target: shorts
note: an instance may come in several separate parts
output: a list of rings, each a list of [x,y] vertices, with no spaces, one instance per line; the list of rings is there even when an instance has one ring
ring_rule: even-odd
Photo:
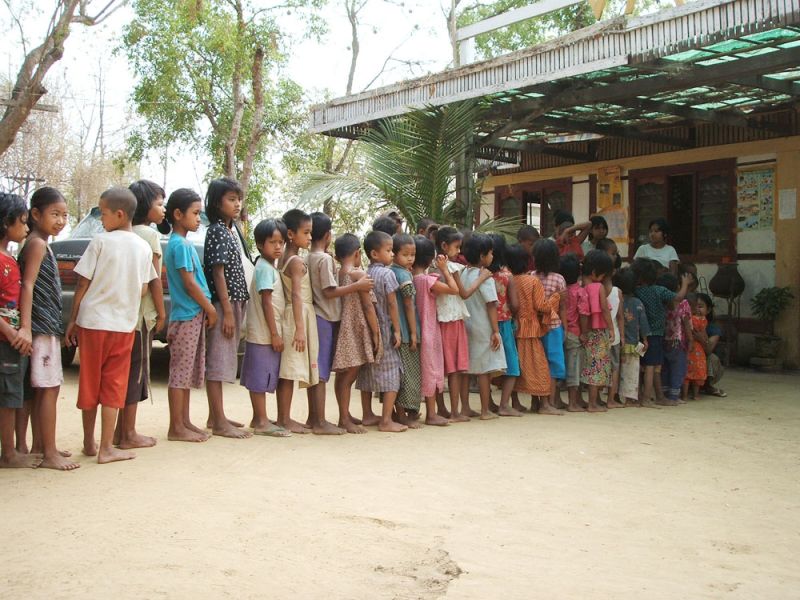
[[[611,346],[610,351],[610,356],[612,372],[620,370],[620,359],[621,345],[617,344]]]
[[[663,336],[656,336],[652,335],[648,337],[648,347],[647,351],[640,361],[643,366],[654,366],[659,367],[663,364],[664,357]]]
[[[59,387],[64,382],[61,357],[61,341],[58,336],[43,334],[34,334],[30,360],[30,384],[32,388],[46,388]]]
[[[449,375],[457,372],[466,372],[469,368],[469,351],[467,333],[465,324],[463,320],[444,322],[439,323],[442,339],[444,370],[445,375]]]
[[[131,364],[126,399],[126,405],[132,405],[142,401],[149,397],[149,374],[152,332],[148,330],[144,320],[140,324],[140,328],[134,332],[135,337],[133,347],[131,353]]]
[[[565,379],[566,375],[564,348],[564,329],[562,325],[551,330],[541,338],[541,341],[547,357],[551,378],[561,380]]]
[[[619,393],[621,398],[633,400],[638,400],[639,396],[640,362],[640,355],[633,350],[632,352],[623,352],[621,356]]]
[[[23,380],[27,365],[27,357],[20,355],[7,341],[0,341],[0,408],[13,409],[19,409],[23,407]]]
[[[238,364],[238,350],[246,301],[231,301],[234,323],[234,334],[229,338],[222,333],[223,313],[220,302],[213,303],[218,317],[214,327],[207,332],[206,360],[206,381],[235,383]]]
[[[77,333],[80,351],[79,385],[77,407],[82,410],[95,410],[98,405],[118,409],[124,408],[130,370],[131,352],[135,336],[135,332],[117,332],[79,328]]]
[[[566,383],[567,387],[578,387],[580,384],[580,379],[582,364],[582,345],[579,337],[572,333],[567,332],[565,344],[565,353]]]
[[[519,357],[517,347],[513,322],[508,320],[498,322],[499,331],[504,349],[507,367],[505,375],[511,377],[520,377],[520,372]]]
[[[330,377],[335,350],[339,327],[339,322],[331,322],[317,315],[316,319],[318,335],[318,360],[319,382],[327,382]]]
[[[167,339],[170,355],[168,387],[178,389],[201,388],[204,383],[206,351],[206,336],[205,313],[201,310],[194,318],[188,321],[171,321],[168,326]]]
[[[274,350],[272,345],[251,343],[246,342],[239,383],[251,392],[260,393],[275,393],[279,377],[281,358],[281,353]]]

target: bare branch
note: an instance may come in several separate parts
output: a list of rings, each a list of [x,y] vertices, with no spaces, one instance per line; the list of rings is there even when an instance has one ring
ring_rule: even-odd
[[[19,30],[20,35],[20,39],[23,49],[23,53],[27,55],[28,52],[25,38],[23,28],[18,16],[14,12],[9,0],[3,0],[10,14],[12,19],[16,25]]]

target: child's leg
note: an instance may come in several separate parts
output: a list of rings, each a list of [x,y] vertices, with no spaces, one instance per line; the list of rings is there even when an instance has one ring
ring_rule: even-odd
[[[222,381],[216,381],[206,380],[206,388],[209,406],[209,413],[212,431],[213,435],[237,439],[241,439],[248,438],[252,436],[251,432],[244,431],[233,425],[227,418],[224,413]]]
[[[94,435],[97,412],[97,408],[87,409],[82,410],[83,440],[83,454],[87,456],[97,456],[97,443]]]
[[[437,407],[437,414],[447,419],[451,418],[451,413],[447,410],[444,399],[444,393],[437,393],[435,396]]]
[[[266,400],[266,393],[249,391],[249,394],[253,411],[253,417],[250,423],[250,427],[254,429],[254,432],[264,431],[266,429],[271,425],[267,417]]]
[[[598,401],[600,393],[601,387],[594,385],[588,385],[588,405],[587,412],[603,412],[608,411],[606,407],[600,405]]]
[[[64,456],[57,450],[56,442],[57,401],[60,387],[52,387],[48,388],[34,388],[35,402],[38,407],[38,421],[44,459],[40,466],[44,468],[49,468],[59,470],[72,470],[79,467],[80,465]]]
[[[290,418],[290,414],[294,385],[294,381],[287,379],[279,379],[276,392],[278,413],[277,424],[293,433],[306,433],[309,431],[300,423]]]
[[[359,371],[359,367],[355,367],[336,373],[334,385],[335,393],[339,410],[339,416],[338,427],[342,428],[349,433],[358,434],[367,433],[366,429],[355,422],[350,413],[350,403],[352,386],[356,379]]]
[[[621,352],[621,346],[617,345],[611,349],[614,354],[612,374],[611,377],[611,384],[609,387],[609,393],[607,401],[607,408],[622,408],[625,406],[617,401],[620,384]]]
[[[379,431],[388,432],[403,432],[409,428],[405,425],[394,422],[392,418],[397,392],[382,392],[382,413],[378,427]]]
[[[655,372],[655,366],[651,365],[645,365],[644,369],[643,380],[644,387],[641,399],[641,406],[651,408],[655,406],[653,401]]]
[[[692,394],[691,399],[695,400],[699,398],[700,388],[700,382],[694,381],[693,381],[691,385],[692,387]]]
[[[168,441],[202,442],[206,441],[210,438],[207,433],[200,430],[191,423],[189,416],[189,409],[190,389],[168,387],[168,399],[170,416],[170,420],[168,432]]]
[[[459,400],[462,390],[462,374],[458,372],[448,374],[448,385],[451,405],[450,410],[450,422],[462,422],[469,421],[469,417],[463,414],[459,410]]]
[[[551,415],[563,415],[562,411],[556,408],[552,402],[553,389],[554,385],[557,393],[558,390],[557,385],[557,380],[551,378],[551,391],[549,395],[539,397],[539,405],[537,411],[538,414]]]
[[[4,407],[0,409],[0,468],[36,468],[42,462],[42,458],[34,455],[24,454],[17,451],[14,443],[16,419],[16,412],[21,409],[7,408]]]
[[[134,344],[131,353],[131,363],[126,396],[126,404],[124,408],[120,409],[114,441],[120,448],[127,449],[153,447],[156,443],[156,438],[139,434],[136,430],[136,421],[139,402],[147,396],[147,387],[149,380],[149,368],[151,341],[151,336],[145,324],[142,322],[140,329],[135,332]]]
[[[113,447],[113,439],[118,410],[119,409],[107,406],[101,406],[101,436],[100,445],[97,454],[97,462],[100,464],[133,459],[136,455],[132,452]],[[92,424],[94,427],[94,420]]]
[[[459,375],[460,383],[461,381],[459,394],[460,396],[460,415],[468,417],[477,417],[481,414],[471,408],[469,403],[470,389],[470,383],[471,375],[465,372],[461,372]]]
[[[372,403],[372,392],[362,390],[360,393],[361,397],[362,411],[362,424],[365,426],[371,426],[378,425],[380,418],[373,412]]]
[[[405,408],[396,404],[395,405],[396,419],[398,423],[405,425],[411,429],[418,429],[422,428],[422,424],[417,421],[417,419],[413,418],[411,413]]]
[[[657,400],[665,401],[666,397],[663,388],[662,384],[663,380],[662,373],[663,365],[654,367],[654,373],[653,384],[655,396]]]
[[[31,451],[27,442],[28,424],[33,411],[32,400],[25,400],[21,409],[15,409],[14,416],[15,417],[14,424],[16,443],[15,447],[17,452],[21,454],[27,454]]]
[[[498,413],[501,416],[512,416],[517,417],[522,416],[522,412],[510,406],[510,404],[517,378],[509,376],[505,376],[502,381],[501,390],[501,398]]]
[[[491,393],[490,378],[488,373],[476,375],[479,389],[481,408],[480,420],[487,420],[494,419],[499,416],[490,410],[490,405],[492,400]]]
[[[586,410],[579,402],[579,386],[568,386],[568,403],[567,410],[570,412],[582,412]]]
[[[311,425],[313,433],[319,435],[340,435],[346,433],[345,430],[335,426],[326,420],[325,415],[326,387],[326,382],[320,381],[318,384],[308,389],[309,409],[309,419],[308,421]]]
[[[425,398],[426,410],[426,415],[425,424],[435,426],[445,426],[449,425],[449,419],[442,416],[437,411],[437,395],[433,395]]]
[[[523,413],[528,412],[528,410],[520,401],[517,392],[511,392],[511,400],[512,408],[518,412]]]
[[[139,434],[136,430],[136,421],[139,402],[135,403],[126,405],[124,409],[120,409],[119,413],[118,424],[120,432],[119,443],[119,447],[124,449],[143,448],[155,446],[157,442],[156,438]]]

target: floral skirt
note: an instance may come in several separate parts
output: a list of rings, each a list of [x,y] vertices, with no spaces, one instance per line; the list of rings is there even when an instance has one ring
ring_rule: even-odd
[[[586,385],[599,386],[606,386],[610,384],[612,370],[610,352],[612,338],[610,332],[606,329],[595,329],[589,331],[584,346],[584,366],[581,372],[581,382]]]

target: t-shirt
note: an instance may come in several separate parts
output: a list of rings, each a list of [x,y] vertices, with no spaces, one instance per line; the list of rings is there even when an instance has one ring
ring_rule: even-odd
[[[641,300],[633,296],[623,296],[623,313],[625,322],[624,333],[624,344],[636,345],[644,338],[650,335],[650,326],[647,317],[644,305]]]
[[[646,258],[658,261],[661,264],[666,268],[669,268],[670,262],[680,260],[674,247],[670,245],[665,245],[664,247],[657,249],[649,244],[644,244],[638,248],[633,258]]]
[[[341,318],[341,297],[327,299],[322,292],[325,289],[338,287],[334,258],[324,252],[310,252],[307,257],[307,263],[311,284],[314,308],[317,316],[331,322],[339,322]]]
[[[419,315],[416,306],[416,289],[413,282],[413,275],[406,269],[397,265],[393,264],[389,267],[395,275],[399,286],[396,291],[402,343],[410,343],[411,338],[409,324],[406,315],[404,298],[411,298],[412,306],[415,314],[417,337],[417,341],[420,342],[420,335],[421,327]]]
[[[612,289],[607,298],[611,316],[613,328],[614,338],[612,341],[612,346],[618,345],[620,342],[620,332],[617,318],[622,294],[619,288],[612,286]]]
[[[550,272],[546,274],[536,271],[533,273],[541,282],[545,292],[546,299],[550,299],[551,296],[556,293],[562,295],[566,288],[566,282],[564,278],[560,273],[554,272]],[[558,311],[556,306],[555,313],[550,322],[550,329],[555,329],[562,325]]]
[[[147,243],[130,231],[116,230],[98,234],[90,242],[74,269],[75,273],[91,281],[81,303],[76,320],[77,325],[86,329],[120,332],[130,332],[136,330],[142,296],[142,287],[158,276],[152,264],[152,252]]]
[[[567,286],[567,308],[566,312],[567,320],[567,332],[574,334],[576,336],[580,336],[580,315],[590,315],[590,309],[586,292],[579,282]]]
[[[687,347],[686,332],[683,325],[684,319],[691,319],[691,309],[689,303],[685,300],[683,300],[673,309],[668,310],[665,328],[665,339],[674,341],[683,347]]]
[[[716,336],[722,336],[722,329],[714,322],[709,322],[706,328],[706,333],[709,338]]]
[[[511,272],[507,268],[503,267],[491,276],[495,283],[497,298],[497,311],[498,321],[510,321],[513,317],[511,310],[508,294],[508,290],[512,276]]]
[[[572,236],[563,242],[560,236],[556,241],[560,256],[563,256],[567,254],[573,254],[577,256],[580,261],[584,258],[584,252],[581,244],[575,236]]]
[[[19,329],[20,325],[20,318],[19,305],[21,289],[21,273],[18,264],[14,258],[3,253],[0,253],[0,317],[15,329]],[[0,332],[0,341],[8,341],[4,335]]]
[[[584,288],[586,292],[590,309],[590,316],[589,325],[591,329],[602,330],[607,329],[607,323],[603,314],[601,298],[605,293],[602,283],[598,282],[586,283]]]
[[[645,310],[650,328],[650,335],[655,336],[664,336],[667,310],[667,307],[677,295],[662,286],[656,285],[651,286],[640,286],[636,288],[635,293],[636,297],[640,299],[644,305]]]
[[[270,262],[259,256],[255,265],[254,276],[250,288],[251,301],[247,304],[246,315],[246,341],[254,344],[271,345],[272,337],[263,308],[260,293],[265,290],[271,290],[271,299],[273,308],[275,323],[278,333],[282,336],[282,323],[285,307],[285,297],[279,273]]]
[[[498,299],[496,286],[492,278],[488,278],[481,283],[476,291],[470,297],[466,299],[465,303],[473,321],[489,324],[486,307],[486,303],[497,302]],[[473,285],[480,275],[480,268],[474,267],[468,267],[464,272],[464,285],[469,286]]]
[[[188,321],[194,318],[203,308],[192,298],[188,294],[181,278],[180,269],[194,274],[194,279],[206,298],[210,299],[211,297],[196,249],[185,237],[172,232],[168,242],[164,257],[167,273],[167,277],[171,301],[170,321]]]
[[[224,275],[229,301],[247,301],[249,297],[243,263],[243,257],[237,231],[233,227],[229,228],[221,221],[217,221],[210,226],[207,231],[204,246],[204,270],[212,302],[218,302],[219,298],[213,278],[213,266],[222,264],[224,268]]]
[[[465,319],[470,316],[463,299],[457,294],[436,294],[437,316],[439,322],[452,322]],[[458,263],[448,260],[447,265],[448,269],[451,274],[459,273],[464,270],[464,266]],[[441,281],[446,282],[437,269],[431,269],[429,273],[439,275]]]
[[[141,224],[133,227],[133,232],[143,239],[147,243],[151,249],[153,256],[157,258],[157,265],[155,269],[160,278],[161,272],[161,261],[162,255],[161,238],[158,231],[147,225]],[[140,310],[140,319],[143,318],[148,329],[154,328],[157,317],[157,310],[151,293],[148,287],[147,293],[142,298]]]

